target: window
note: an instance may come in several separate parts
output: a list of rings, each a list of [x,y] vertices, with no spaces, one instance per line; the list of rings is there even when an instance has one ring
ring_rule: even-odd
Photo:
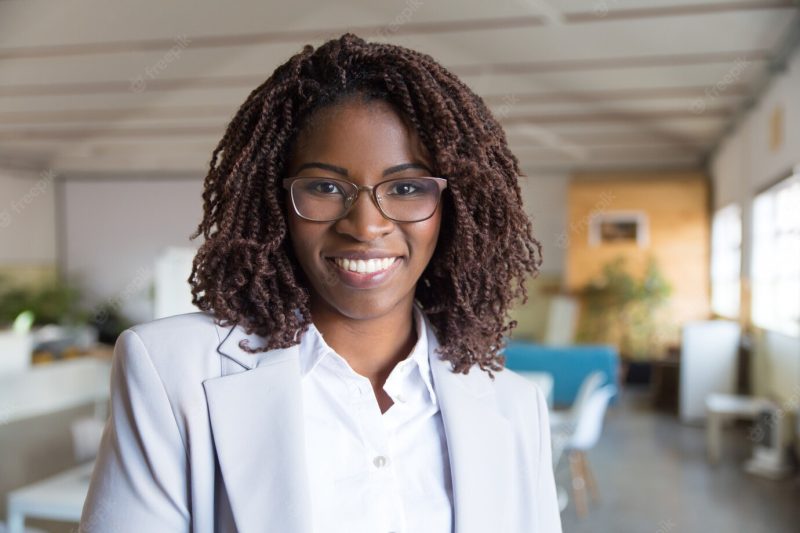
[[[711,308],[718,315],[729,318],[738,318],[740,310],[740,285],[742,232],[741,215],[741,208],[734,203],[718,210],[713,216],[712,227],[711,256]]]
[[[752,281],[753,323],[758,326],[793,336],[800,336],[800,167],[796,167],[793,175],[783,180],[776,185],[756,196],[753,207],[753,240]]]

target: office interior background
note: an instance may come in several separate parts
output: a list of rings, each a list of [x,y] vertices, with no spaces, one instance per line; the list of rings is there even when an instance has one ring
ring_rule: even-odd
[[[519,323],[506,347],[507,365],[542,387],[552,407],[553,454],[564,532],[796,532],[800,526],[800,173],[800,5],[788,0],[562,0],[238,1],[0,0],[0,524],[0,531],[75,531],[101,429],[108,413],[108,374],[114,339],[126,326],[193,310],[187,280],[198,240],[188,240],[202,216],[201,191],[212,151],[239,105],[275,68],[307,43],[318,45],[349,30],[366,39],[396,43],[430,54],[482,96],[502,125],[524,172],[519,181],[536,237],[543,243],[542,273],[528,282],[530,300],[512,310]]]

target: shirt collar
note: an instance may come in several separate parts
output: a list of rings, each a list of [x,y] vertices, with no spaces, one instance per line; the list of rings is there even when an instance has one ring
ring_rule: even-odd
[[[436,395],[434,390],[429,358],[429,337],[435,334],[431,328],[422,311],[415,302],[413,306],[413,317],[418,335],[417,340],[411,352],[406,359],[400,361],[392,371],[387,382],[397,375],[397,370],[401,370],[406,366],[416,366],[428,392],[432,403],[436,404]],[[321,333],[312,322],[301,339],[299,352],[301,376],[305,377],[312,372],[324,358],[329,357],[338,362],[339,366],[343,363],[352,371],[346,361],[330,347],[324,339]],[[413,368],[409,368],[407,374],[412,374]]]

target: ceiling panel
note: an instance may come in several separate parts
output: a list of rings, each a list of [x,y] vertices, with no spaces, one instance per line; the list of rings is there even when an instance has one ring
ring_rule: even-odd
[[[737,110],[747,105],[769,76],[769,65],[780,59],[800,26],[796,2],[775,0],[593,0],[516,0],[495,4],[474,0],[382,2],[354,1],[331,3],[305,0],[282,4],[251,0],[230,3],[183,0],[162,1],[76,0],[68,3],[45,0],[0,0],[0,162],[27,160],[72,172],[113,171],[114,166],[158,171],[159,166],[201,173],[225,126],[249,92],[306,42],[318,43],[349,29],[369,38],[395,42],[431,54],[482,95],[507,130],[509,141],[526,168],[571,170],[591,168],[635,168],[699,164],[718,141]]]

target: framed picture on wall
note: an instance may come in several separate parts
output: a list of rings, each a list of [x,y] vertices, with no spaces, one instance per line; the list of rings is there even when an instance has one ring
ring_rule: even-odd
[[[596,246],[614,243],[625,243],[636,244],[640,247],[646,247],[649,243],[649,231],[647,214],[640,211],[604,211],[590,214],[589,231],[589,246]]]

